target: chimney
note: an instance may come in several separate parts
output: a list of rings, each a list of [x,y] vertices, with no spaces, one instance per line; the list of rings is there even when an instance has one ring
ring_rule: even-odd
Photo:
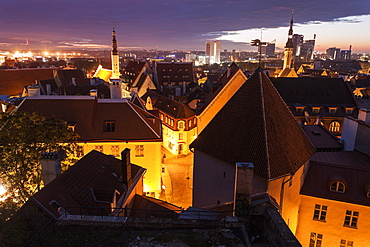
[[[130,158],[130,149],[126,148],[121,152],[122,168],[122,178],[125,184],[127,184],[127,188],[131,187],[132,181],[131,165]]]
[[[369,124],[370,122],[370,111],[369,111],[365,109],[360,109],[358,115],[358,119],[363,121],[367,124]]]
[[[41,156],[40,162],[42,167],[42,175],[44,183],[44,185],[46,185],[52,181],[54,179],[61,174],[61,167],[60,158],[57,152],[51,152],[49,153],[43,153]]]
[[[238,162],[236,164],[235,186],[234,191],[234,215],[240,217],[248,217],[249,213],[249,207],[251,203],[252,187],[253,177],[253,173],[254,167],[252,163]]]
[[[91,89],[90,92],[90,96],[93,97],[98,97],[98,90],[96,89]]]
[[[40,96],[40,89],[39,85],[31,85],[27,87],[28,91],[28,96],[31,97],[35,97]]]

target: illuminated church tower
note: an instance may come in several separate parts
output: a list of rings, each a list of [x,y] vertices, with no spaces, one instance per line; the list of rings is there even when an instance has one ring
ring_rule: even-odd
[[[292,17],[290,23],[290,27],[288,35],[288,40],[285,46],[284,55],[284,61],[283,70],[286,68],[291,68],[292,66],[293,55],[293,51],[294,47],[292,39],[293,35],[293,14],[292,12]]]
[[[123,95],[122,94],[122,81],[120,80],[119,63],[119,54],[117,48],[116,32],[115,31],[114,27],[113,25],[112,40],[112,52],[111,56],[112,68],[112,74],[109,80],[110,84],[110,88],[111,98],[114,99],[121,99]]]

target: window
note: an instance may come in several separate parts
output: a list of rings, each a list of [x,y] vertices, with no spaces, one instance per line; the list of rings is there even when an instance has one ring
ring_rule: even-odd
[[[353,241],[350,241],[341,239],[340,243],[340,247],[353,247]]]
[[[322,242],[323,236],[322,234],[318,234],[318,233],[311,232],[309,247],[320,247],[322,246]]]
[[[112,155],[116,157],[120,156],[119,150],[119,146],[117,145],[112,145],[111,147],[111,151]]]
[[[327,211],[327,206],[316,204],[315,205],[313,220],[324,221],[325,223]]]
[[[104,124],[104,131],[107,132],[114,132],[115,130],[116,125],[115,121],[105,121]]]
[[[96,145],[94,149],[99,152],[103,153],[103,145]]]
[[[333,182],[330,187],[330,191],[333,191],[343,193],[345,192],[345,187],[344,183],[337,181],[335,182]]]
[[[82,146],[77,146],[76,151],[76,157],[79,157],[77,158],[84,156],[84,147]]]
[[[296,111],[298,114],[302,114],[304,111],[304,107],[296,107]]]
[[[353,113],[353,108],[346,108],[346,114],[349,115]]]
[[[178,129],[184,129],[184,121],[179,121],[178,124]]]
[[[340,130],[340,123],[338,121],[334,121],[332,122],[331,122],[329,127],[329,131],[334,132],[339,132]]]
[[[183,133],[179,133],[179,140],[183,140]]]
[[[350,227],[357,228],[357,224],[359,215],[359,212],[348,210],[346,210],[346,213],[344,222],[344,226]]]
[[[330,107],[329,110],[329,114],[335,114],[337,110],[337,108],[335,107]]]
[[[135,145],[135,157],[144,157],[144,145]]]
[[[320,108],[318,107],[314,107],[313,106],[312,111],[314,114],[318,114],[320,112]]]

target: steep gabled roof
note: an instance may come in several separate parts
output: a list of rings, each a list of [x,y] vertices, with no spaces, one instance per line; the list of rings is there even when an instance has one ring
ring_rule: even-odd
[[[173,100],[165,96],[159,94],[151,90],[148,90],[147,93],[142,96],[142,100],[146,101],[147,97],[151,97],[153,101],[153,106],[157,109],[163,112],[176,119],[187,119],[191,117],[195,116],[195,112],[188,107],[187,105],[175,100]]]
[[[304,164],[314,152],[314,148],[293,116],[269,79],[262,71],[261,69],[257,69],[253,74],[240,88],[205,128],[194,142],[190,146],[190,147],[233,165],[237,162],[253,162],[255,169],[255,174],[262,177],[270,179],[287,174],[293,173]]]
[[[144,141],[157,141],[161,140],[161,124],[159,119],[136,105],[124,99],[120,100],[102,99],[97,99],[93,97],[85,96],[42,96],[38,97],[31,97],[25,99],[18,108],[18,111],[37,112],[46,117],[53,117],[69,122],[75,122],[76,126],[75,130],[80,137],[80,141],[106,141],[110,140],[125,141],[133,140]],[[115,121],[115,132],[104,132],[104,123],[107,121]]]
[[[72,214],[89,214],[90,209],[92,214],[96,213],[97,207],[102,208],[101,199],[106,198],[117,191],[121,195],[126,192],[127,185],[123,185],[121,178],[122,176],[122,161],[111,156],[109,156],[93,150],[78,161],[78,162],[48,184],[41,190],[34,195],[31,199],[41,205],[58,218],[60,214],[52,204],[53,200]],[[138,173],[141,167],[132,164],[131,171],[133,178]],[[86,207],[93,207],[93,209]]]
[[[194,76],[193,63],[191,62],[158,62],[156,65],[157,78],[158,78],[159,85],[164,85],[162,84],[170,81],[171,82],[184,82],[189,83],[195,81]]]

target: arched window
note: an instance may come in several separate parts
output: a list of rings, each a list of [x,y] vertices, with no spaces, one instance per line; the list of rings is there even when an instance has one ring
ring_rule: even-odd
[[[335,121],[331,122],[329,127],[329,131],[334,132],[340,132],[340,123],[338,121]]]
[[[184,121],[179,121],[178,124],[178,129],[184,129],[185,128]]]
[[[333,182],[330,186],[330,191],[338,192],[343,193],[345,192],[345,184],[343,182],[335,181],[337,182]]]

